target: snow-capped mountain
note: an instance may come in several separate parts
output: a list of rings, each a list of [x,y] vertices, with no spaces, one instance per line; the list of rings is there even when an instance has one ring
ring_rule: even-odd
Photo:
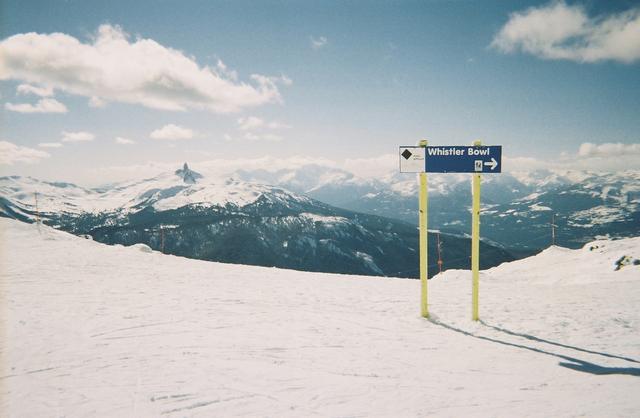
[[[275,170],[271,171],[263,169],[253,170],[237,170],[233,176],[246,181],[276,185],[298,193],[307,195],[316,199],[330,204],[339,206],[343,203],[348,202],[356,196],[363,196],[380,189],[381,184],[378,180],[360,178],[345,170],[316,164],[310,164],[300,167]]]
[[[60,214],[71,215],[111,212],[127,214],[150,206],[159,211],[175,209],[185,206],[198,207],[245,206],[254,202],[262,196],[267,194],[272,199],[301,202],[309,202],[309,198],[291,193],[279,187],[269,186],[237,180],[214,177],[205,178],[200,174],[192,170],[186,164],[174,172],[167,172],[151,178],[126,182],[97,189],[88,189],[67,183],[48,182],[26,177],[13,176],[0,178],[0,194],[3,200],[2,210],[6,213],[13,213],[18,217],[33,218],[36,212],[46,219],[55,217]]]
[[[628,417],[640,410],[640,309],[640,238],[594,242],[578,250],[553,247],[536,256],[480,272],[480,322],[470,321],[470,271],[449,270],[429,282],[430,320],[419,317],[419,281],[328,274],[207,262],[160,254],[140,245],[129,247],[103,245],[46,227],[0,218],[4,247],[1,283],[3,299],[0,407],[6,417],[90,416],[95,417],[276,416],[471,417]]]
[[[640,172],[597,173],[584,171],[556,170],[539,170],[530,172],[514,172],[483,176],[482,191],[483,218],[482,236],[508,248],[517,248],[525,251],[541,249],[551,244],[551,221],[556,225],[556,242],[574,248],[600,236],[625,237],[640,235]],[[331,204],[356,211],[394,218],[415,224],[417,220],[417,181],[414,175],[394,172],[375,180],[362,179],[344,171],[326,167],[312,167],[315,174],[303,182],[297,182],[298,191]],[[462,234],[470,234],[470,211],[471,197],[470,176],[465,174],[430,174],[428,178],[430,198],[429,223],[431,228]],[[287,184],[288,179],[299,179],[307,169],[303,167],[297,169],[270,173],[262,171],[240,173],[246,178],[271,184]]]
[[[128,182],[101,189],[85,189],[69,184],[42,182],[32,178],[0,177],[1,215],[31,222],[39,217],[48,225],[80,235],[89,235],[99,242],[128,245],[143,243],[167,253],[202,259],[236,263],[295,268],[300,270],[417,277],[418,233],[416,228],[404,222],[340,209],[282,188],[240,180],[204,176],[190,169],[186,163],[181,169],[142,180]],[[470,246],[467,238],[443,234],[441,246],[445,259],[445,268],[468,267]],[[486,254],[482,266],[489,267],[514,258],[509,252],[483,243]],[[430,256],[435,268],[436,240],[432,233]]]

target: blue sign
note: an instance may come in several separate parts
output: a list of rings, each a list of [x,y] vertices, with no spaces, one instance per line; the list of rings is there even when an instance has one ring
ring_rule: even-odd
[[[501,160],[502,146],[472,146],[427,146],[425,158],[425,172],[442,173],[501,173]]]

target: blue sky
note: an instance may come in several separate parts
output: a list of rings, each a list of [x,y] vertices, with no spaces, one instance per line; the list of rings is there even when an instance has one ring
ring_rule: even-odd
[[[640,10],[632,1],[540,2],[509,1],[229,2],[195,1],[60,1],[38,2],[2,0],[0,56],[6,64],[0,68],[1,132],[4,149],[1,172],[89,183],[101,182],[96,167],[107,182],[113,179],[104,168],[130,166],[150,162],[196,161],[263,157],[378,161],[381,156],[395,154],[397,147],[426,137],[434,144],[467,144],[476,139],[503,145],[506,156],[571,165],[578,159],[591,159],[584,166],[609,168],[610,157],[623,153],[626,159],[614,168],[640,168]],[[152,41],[153,48],[132,47],[143,40]],[[62,41],[52,33],[65,34]]]

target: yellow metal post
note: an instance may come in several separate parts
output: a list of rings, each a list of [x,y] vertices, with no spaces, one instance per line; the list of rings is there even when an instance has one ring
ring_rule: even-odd
[[[471,259],[472,271],[472,318],[475,322],[479,320],[479,246],[480,224],[480,196],[481,174],[473,174],[473,194],[472,217],[472,255]],[[474,146],[481,146],[481,141],[475,141]]]
[[[419,207],[419,253],[421,289],[421,317],[429,318],[428,305],[428,275],[427,264],[428,236],[427,232],[428,212],[428,201],[427,174],[423,172],[419,174],[420,178]],[[419,142],[419,147],[427,147],[427,141],[423,140]]]

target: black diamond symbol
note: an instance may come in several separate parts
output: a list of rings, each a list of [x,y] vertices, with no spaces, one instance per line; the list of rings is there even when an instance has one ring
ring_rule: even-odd
[[[413,154],[407,149],[405,149],[405,151],[401,154],[404,158],[408,160]]]

